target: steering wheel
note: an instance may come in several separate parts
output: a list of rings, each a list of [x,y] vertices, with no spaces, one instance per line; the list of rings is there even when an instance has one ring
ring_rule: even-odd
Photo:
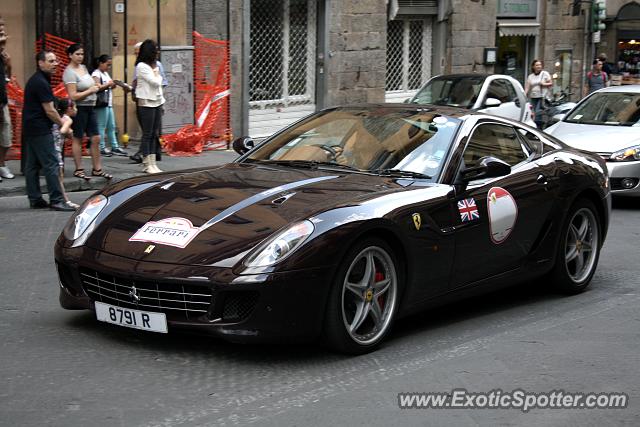
[[[333,147],[325,144],[321,144],[323,145],[318,145],[316,146],[324,150],[329,153],[330,157],[329,160],[336,160],[338,153]]]

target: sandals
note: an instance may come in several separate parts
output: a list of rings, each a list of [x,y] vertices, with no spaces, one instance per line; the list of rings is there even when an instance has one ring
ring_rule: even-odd
[[[93,168],[91,176],[97,177],[101,177],[107,179],[105,180],[110,180],[114,177],[110,174],[105,172],[101,169],[96,170],[94,169]]]
[[[90,177],[86,176],[84,169],[76,169],[73,174],[73,176],[79,178],[87,180],[90,180]]]

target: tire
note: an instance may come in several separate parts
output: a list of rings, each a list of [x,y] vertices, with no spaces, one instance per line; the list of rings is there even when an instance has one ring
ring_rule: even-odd
[[[356,355],[370,352],[377,348],[391,329],[398,307],[401,288],[401,271],[396,257],[390,246],[383,240],[376,238],[369,238],[357,243],[350,249],[339,267],[330,291],[326,310],[323,337],[326,344],[331,348],[339,352]]]
[[[590,200],[578,199],[572,206],[562,227],[559,243],[559,247],[554,268],[551,272],[550,278],[555,289],[566,294],[576,294],[585,290],[590,283],[597,266],[602,240],[598,211]]]

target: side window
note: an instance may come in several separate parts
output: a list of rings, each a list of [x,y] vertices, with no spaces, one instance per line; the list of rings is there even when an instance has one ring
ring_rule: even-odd
[[[466,167],[472,167],[477,166],[480,159],[487,156],[495,157],[513,166],[527,159],[529,155],[520,139],[517,135],[515,129],[509,126],[496,124],[484,124],[477,127],[473,132],[465,149],[463,157]]]
[[[505,81],[505,84],[507,87],[509,95],[509,100],[512,102],[518,102],[519,100],[517,93],[511,82]]]
[[[493,80],[490,84],[487,94],[487,98],[493,98],[497,99],[503,103],[511,101],[510,97],[509,90],[505,81],[503,80]]]
[[[525,146],[525,150],[531,153],[542,153],[542,143],[538,137],[532,133],[524,129],[517,129],[522,137]]]

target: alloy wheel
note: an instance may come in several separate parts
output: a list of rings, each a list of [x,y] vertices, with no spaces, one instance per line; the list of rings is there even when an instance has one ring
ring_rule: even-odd
[[[589,277],[595,265],[599,243],[598,227],[595,216],[591,210],[587,208],[580,208],[573,216],[568,227],[565,244],[565,267],[568,274],[575,283],[580,283]]]
[[[344,326],[348,334],[357,344],[364,345],[374,343],[384,335],[388,328],[395,311],[398,286],[397,272],[390,255],[383,249],[376,246],[371,246],[365,248],[354,257],[348,269],[343,282],[342,293],[342,315]]]

